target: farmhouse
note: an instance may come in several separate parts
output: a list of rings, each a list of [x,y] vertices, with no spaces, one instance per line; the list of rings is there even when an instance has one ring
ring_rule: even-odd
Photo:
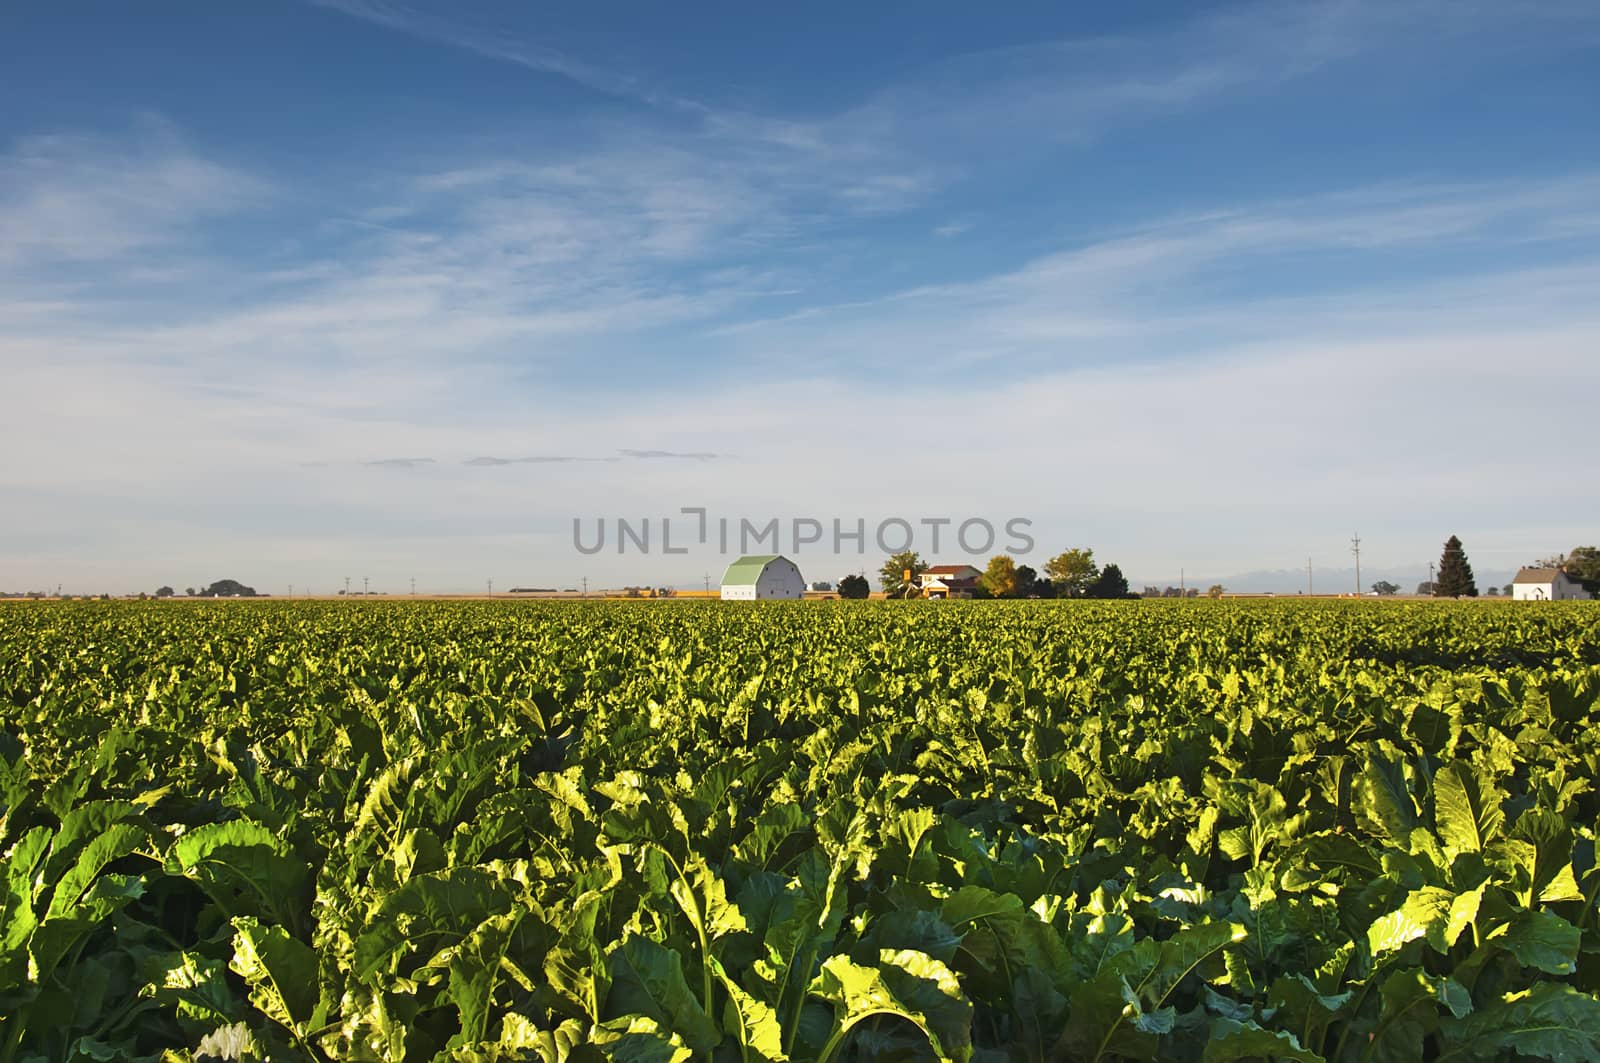
[[[805,583],[797,566],[782,555],[747,555],[736,560],[728,567],[722,582],[720,596],[722,600],[796,600],[803,598]]]
[[[1513,599],[1518,600],[1561,600],[1588,599],[1592,596],[1583,585],[1559,568],[1533,568],[1523,567],[1513,579]]]
[[[923,572],[918,586],[923,597],[931,599],[960,598],[972,598],[981,571],[972,565],[938,565],[930,567]]]

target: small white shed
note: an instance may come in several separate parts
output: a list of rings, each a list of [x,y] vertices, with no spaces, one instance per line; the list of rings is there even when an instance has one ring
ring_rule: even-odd
[[[720,596],[722,600],[800,600],[803,596],[805,584],[797,565],[781,555],[748,555],[738,559],[729,566],[723,578]]]
[[[1513,599],[1518,600],[1583,600],[1592,597],[1583,585],[1558,568],[1524,568],[1520,569],[1513,581]]]

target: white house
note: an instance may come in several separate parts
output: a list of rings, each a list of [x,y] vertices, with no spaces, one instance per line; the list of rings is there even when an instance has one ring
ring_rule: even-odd
[[[932,599],[955,598],[971,598],[982,572],[972,565],[938,565],[927,568],[921,575],[917,586],[924,597]]]
[[[1560,600],[1589,599],[1592,595],[1579,583],[1562,570],[1555,568],[1524,568],[1520,569],[1513,581],[1513,599],[1518,600]]]
[[[747,555],[731,563],[723,577],[720,596],[722,600],[798,600],[803,597],[805,583],[797,566],[782,555]]]

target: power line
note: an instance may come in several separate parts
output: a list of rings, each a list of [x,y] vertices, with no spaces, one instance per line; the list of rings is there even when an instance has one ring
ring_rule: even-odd
[[[1362,586],[1360,572],[1360,550],[1361,540],[1358,534],[1354,534],[1351,540],[1352,545],[1351,549],[1355,559],[1356,594],[1359,598],[1362,592]]]

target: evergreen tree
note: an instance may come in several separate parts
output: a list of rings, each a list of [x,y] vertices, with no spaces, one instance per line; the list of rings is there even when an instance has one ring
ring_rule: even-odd
[[[1088,589],[1087,597],[1101,599],[1117,599],[1129,597],[1128,584],[1119,566],[1115,564],[1108,564],[1099,573]]]
[[[1445,543],[1434,588],[1434,595],[1440,597],[1476,597],[1478,593],[1471,568],[1459,537],[1452,535]]]

